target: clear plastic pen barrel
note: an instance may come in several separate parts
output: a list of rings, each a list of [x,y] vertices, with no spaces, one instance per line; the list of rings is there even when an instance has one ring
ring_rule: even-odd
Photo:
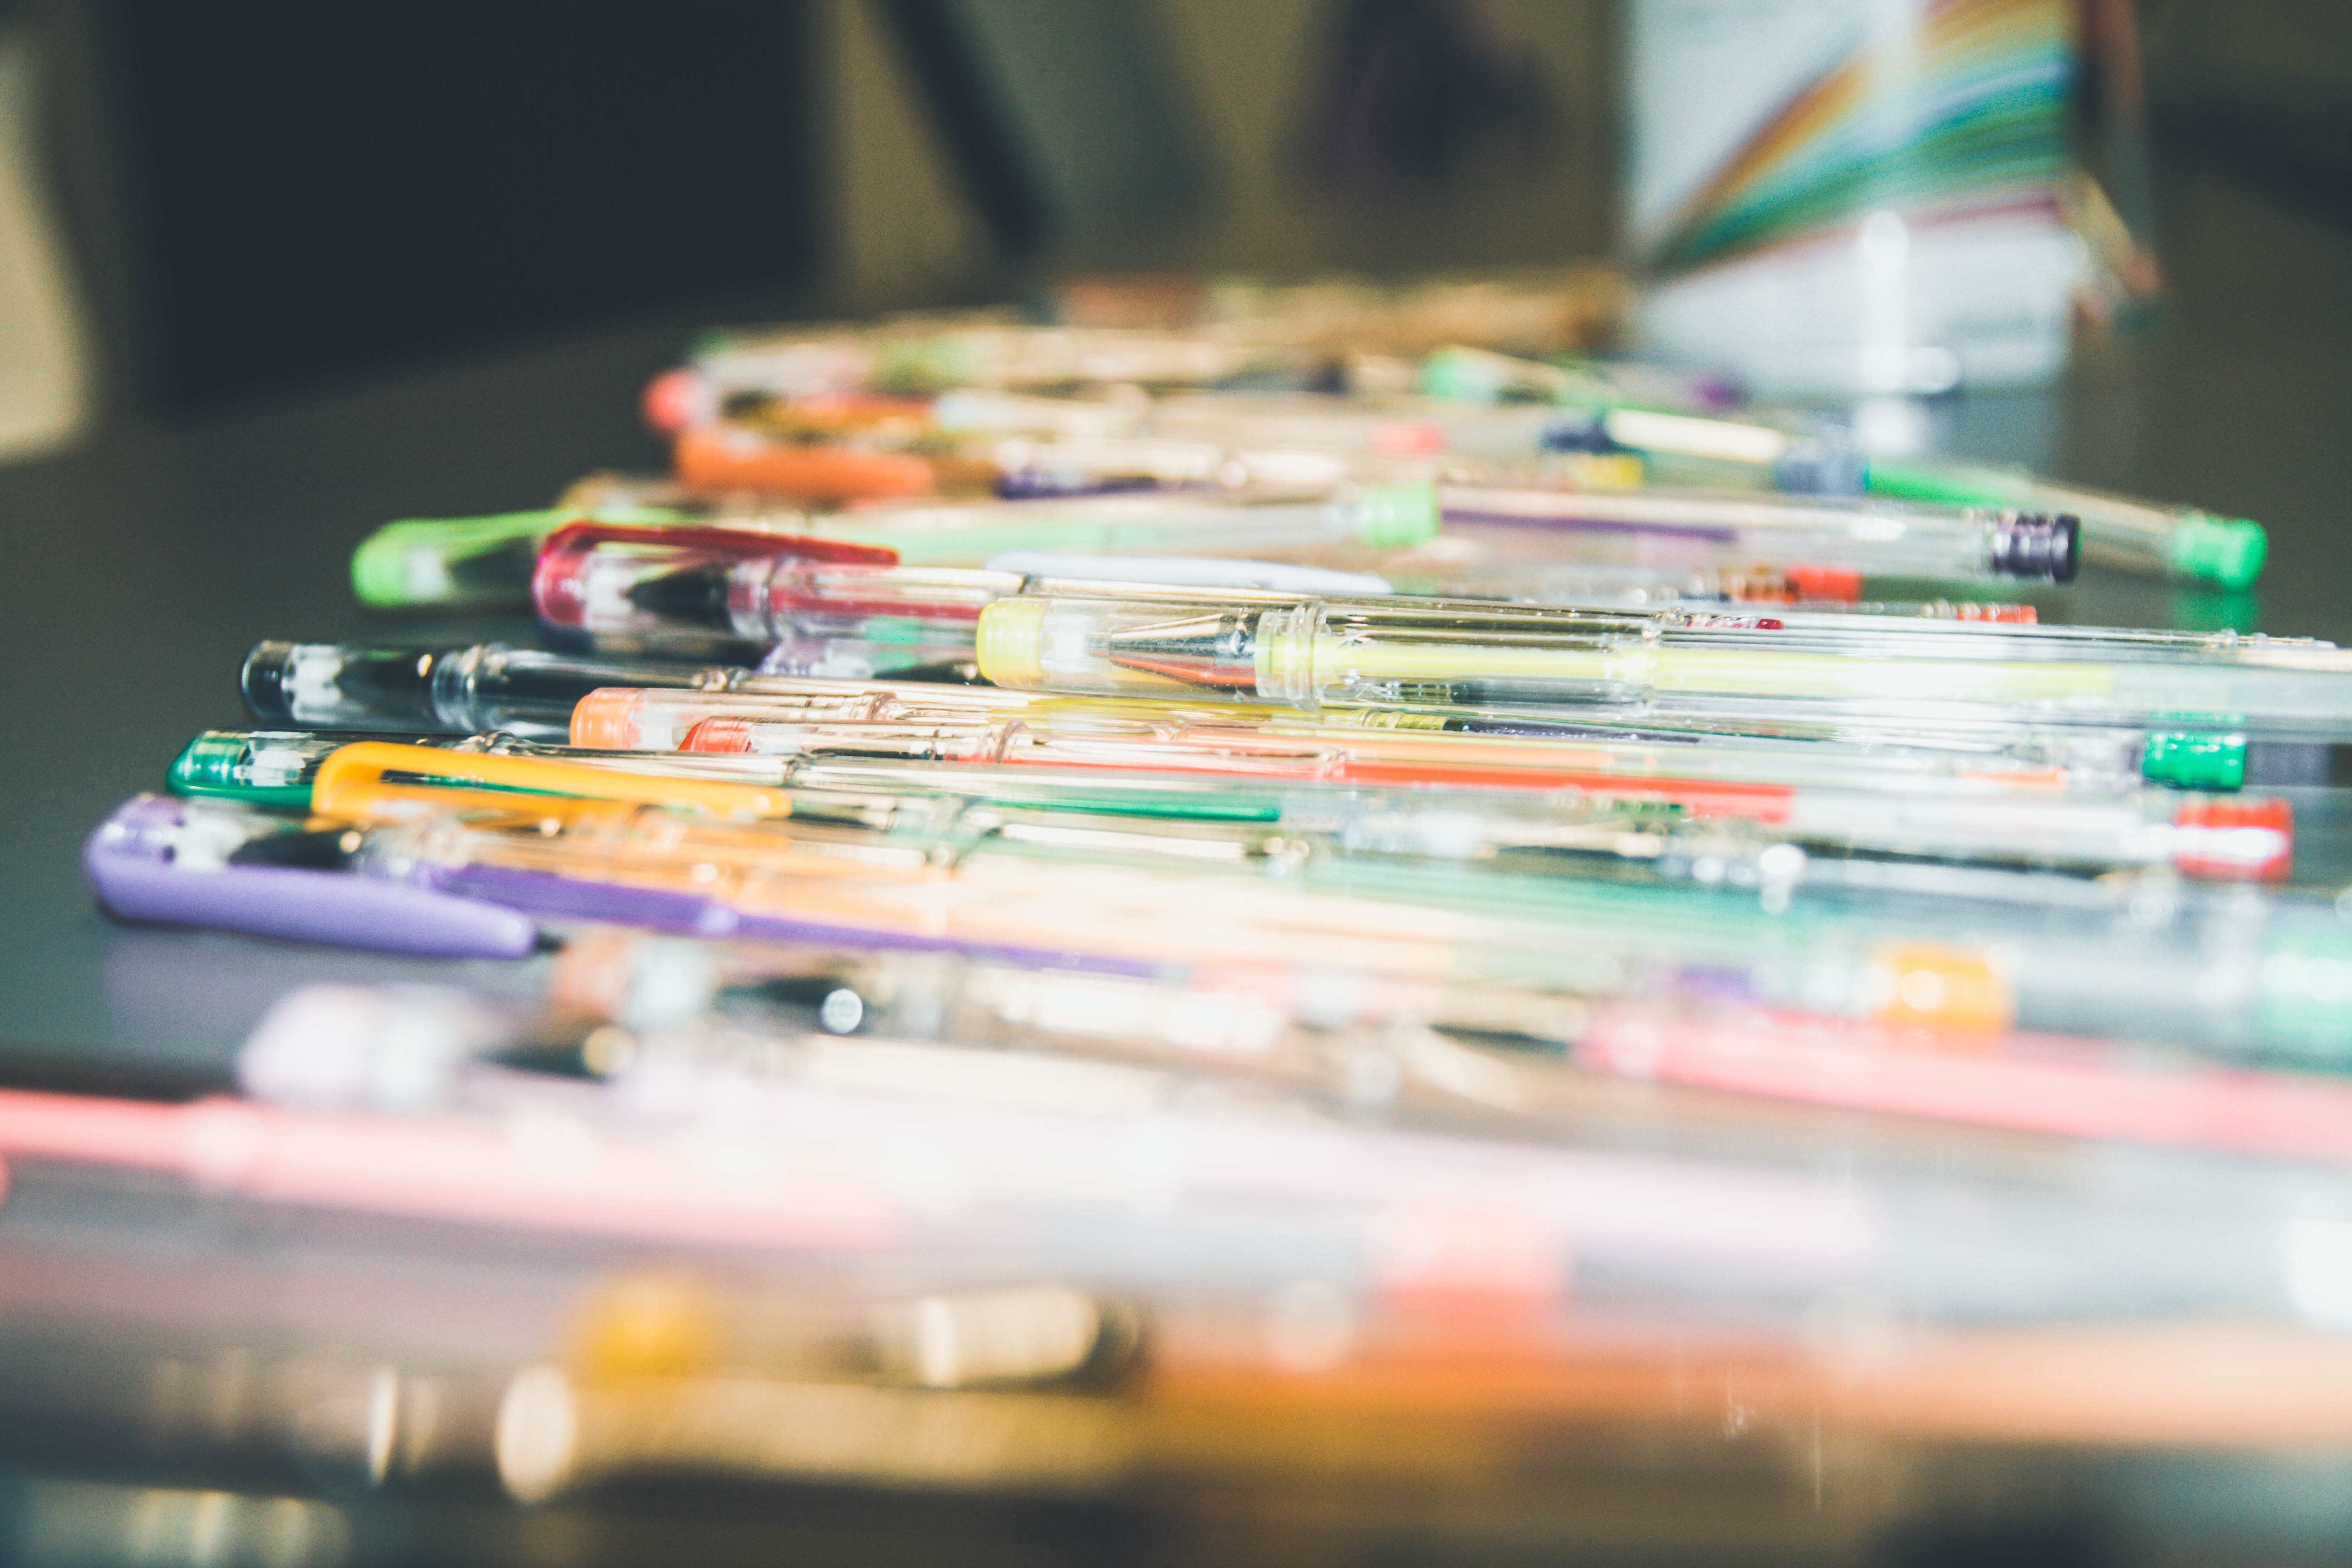
[[[2076,574],[2079,529],[2074,518],[2009,510],[1966,510],[1879,502],[1654,491],[1623,492],[1449,487],[1440,493],[1446,522],[1552,531],[1652,559],[1722,556],[1756,563],[1840,568],[1869,574],[1963,581],[1997,580],[2069,582]]]
[[[982,616],[977,643],[982,671],[996,683],[1023,689],[1144,696],[1194,691],[1302,707],[1449,705],[1660,710],[1752,706],[1916,722],[1942,716],[2110,726],[2210,726],[2311,740],[2352,738],[2352,654],[2327,647],[2275,649],[2253,663],[2231,658],[2054,657],[2042,648],[2024,658],[1889,657],[1934,651],[1906,637],[1846,646],[1779,632],[1678,627],[1594,612],[1428,602],[1301,600],[1275,609],[1246,602],[1094,600],[1057,595],[1002,601]]]
[[[1136,493],[982,504],[877,508],[811,518],[805,530],[814,538],[889,548],[907,565],[979,566],[992,556],[1013,551],[1104,553],[1211,554],[1356,543],[1382,548],[1423,543],[1436,534],[1439,523],[1433,493],[1423,485],[1371,485],[1329,494],[1273,493]]]

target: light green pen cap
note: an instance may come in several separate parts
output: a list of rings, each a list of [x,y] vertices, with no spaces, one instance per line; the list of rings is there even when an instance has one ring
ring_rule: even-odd
[[[207,731],[194,739],[173,762],[167,773],[167,787],[173,795],[232,799],[261,806],[306,809],[311,802],[311,779],[318,761],[340,743],[305,734]]]
[[[354,552],[350,571],[354,593],[362,604],[380,610],[518,600],[528,594],[528,563],[518,563],[514,582],[467,581],[457,564],[552,531],[565,522],[585,519],[614,523],[660,523],[688,521],[684,513],[659,508],[598,507],[545,509],[457,519],[412,519],[387,523],[368,537]]]
[[[2142,775],[2148,781],[2183,788],[2210,791],[2233,791],[2243,786],[2248,742],[2243,736],[2153,731],[2147,739],[2142,760]]]
[[[2352,1067],[2352,931],[2311,929],[2281,932],[2265,946],[2260,971],[2256,1021],[2264,1045],[2301,1052],[2315,1065]]]
[[[351,571],[353,592],[362,603],[375,608],[399,608],[450,602],[456,595],[450,563],[512,542],[538,537],[579,513],[557,508],[460,519],[414,519],[387,523],[372,534],[354,551]]]
[[[1419,390],[1426,396],[1447,402],[1471,404],[1492,403],[1503,395],[1507,384],[1498,373],[1497,356],[1458,347],[1441,349],[1426,356],[1418,374]]]
[[[1428,484],[1367,485],[1355,498],[1358,537],[1366,544],[1378,549],[1402,549],[1425,544],[1438,536],[1442,520],[1435,487]]]
[[[2267,556],[2267,536],[2261,524],[2247,520],[2221,518],[2192,510],[2179,516],[2168,547],[2168,564],[2175,576],[2206,579],[2230,589],[2248,588],[2258,579]]]

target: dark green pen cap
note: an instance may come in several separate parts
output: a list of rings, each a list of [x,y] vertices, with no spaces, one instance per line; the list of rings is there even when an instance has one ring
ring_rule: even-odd
[[[311,781],[320,759],[344,742],[299,732],[206,731],[191,742],[170,765],[166,786],[173,795],[232,799],[257,805],[305,810],[310,803]]]
[[[2151,782],[2182,788],[2209,791],[2233,791],[2243,786],[2248,746],[2244,736],[2153,731],[2147,738],[2141,763],[2143,777]]]

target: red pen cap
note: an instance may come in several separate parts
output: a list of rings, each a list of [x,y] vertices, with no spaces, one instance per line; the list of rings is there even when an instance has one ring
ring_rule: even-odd
[[[716,419],[719,405],[715,389],[690,367],[678,367],[661,373],[647,383],[641,398],[641,415],[646,424],[656,433],[670,436]]]
[[[2179,840],[2172,862],[2183,875],[2218,880],[2282,880],[2292,868],[2292,809],[2284,799],[2262,797],[2207,798],[2186,801],[2173,816]]]
[[[532,599],[539,616],[553,626],[584,628],[588,618],[588,576],[591,565],[600,555],[641,555],[648,570],[664,572],[765,558],[845,564],[888,566],[898,563],[898,552],[887,547],[712,525],[628,524],[583,521],[568,523],[550,535],[541,546],[533,574]]]
[[[739,718],[713,717],[696,722],[680,741],[678,751],[711,753],[748,753],[752,750],[748,722]]]
[[[1852,603],[1860,602],[1864,585],[1864,574],[1854,570],[1814,565],[1793,565],[1786,569],[1783,575],[1801,598]]]

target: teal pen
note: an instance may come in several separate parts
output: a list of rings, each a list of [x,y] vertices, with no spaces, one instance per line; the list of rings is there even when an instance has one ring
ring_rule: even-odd
[[[2156,865],[2202,879],[2261,879],[2283,875],[2291,861],[2290,823],[2277,803],[2160,794],[2101,796],[1950,774],[1861,775],[1800,787],[1726,777],[1705,753],[1688,757],[1689,776],[1655,773],[1656,758],[1618,756],[1593,746],[1563,751],[1549,768],[1538,747],[1454,738],[1451,746],[1480,753],[1455,765],[1439,746],[1386,750],[1230,731],[1168,738],[1146,724],[1062,733],[1021,723],[824,722],[712,717],[694,726],[685,753],[572,750],[486,735],[430,745],[433,752],[518,756],[840,795],[954,796],[1008,809],[1274,826],[1342,850],[1575,870],[1589,856],[1670,869],[1707,862],[1752,884],[1777,845],[2100,873]],[[209,732],[194,742],[172,770],[175,792],[308,808],[310,784],[341,742],[322,736]],[[465,772],[455,757],[419,756],[418,779]],[[1496,753],[1518,745],[1519,766],[1496,765]],[[275,765],[264,786],[255,758]]]

